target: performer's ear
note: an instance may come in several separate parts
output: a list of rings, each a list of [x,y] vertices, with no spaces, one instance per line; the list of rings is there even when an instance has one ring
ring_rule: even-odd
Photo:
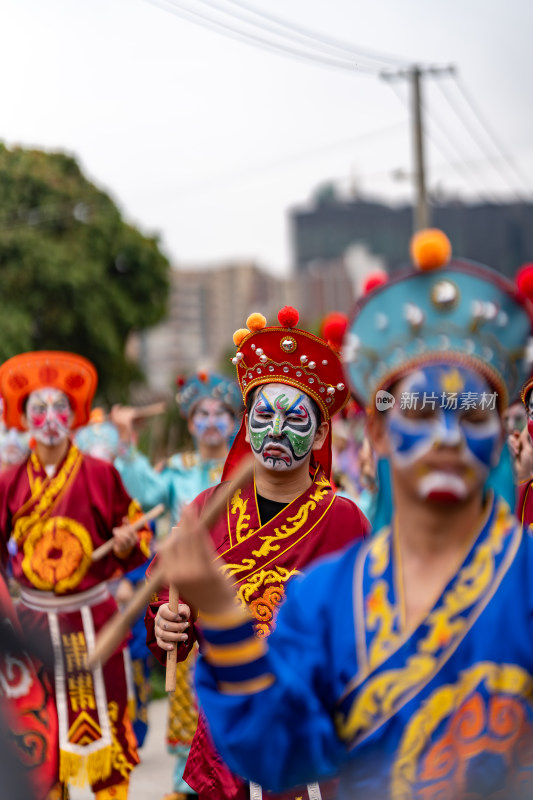
[[[24,411],[21,414],[20,420],[21,418],[21,422],[25,430],[27,430],[29,429],[29,425],[27,417]]]
[[[379,456],[388,456],[390,452],[388,432],[386,422],[386,412],[380,412],[376,410],[372,410],[368,415],[366,423],[366,432],[373,450]]]
[[[248,412],[246,410],[244,413],[245,434],[245,441],[250,444],[249,430],[248,426],[249,422]]]
[[[322,422],[317,429],[312,446],[312,450],[317,450],[321,449],[325,442],[328,434],[329,428],[329,424],[326,422]]]

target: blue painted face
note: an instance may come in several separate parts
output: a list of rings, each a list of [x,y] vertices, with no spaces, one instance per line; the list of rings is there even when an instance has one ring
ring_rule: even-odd
[[[197,404],[191,418],[190,425],[191,433],[198,442],[202,442],[210,446],[217,446],[227,441],[231,435],[234,423],[232,416],[220,400],[213,398],[203,398]]]
[[[455,497],[467,496],[469,486],[484,481],[492,467],[496,464],[501,444],[501,427],[497,407],[497,398],[485,379],[471,369],[452,365],[434,365],[425,367],[410,374],[400,382],[395,392],[396,404],[386,415],[391,447],[392,462],[401,470],[418,464],[417,474],[420,494],[427,496],[440,490]],[[442,448],[451,448],[456,455],[455,461],[447,460],[440,465],[434,453]]]

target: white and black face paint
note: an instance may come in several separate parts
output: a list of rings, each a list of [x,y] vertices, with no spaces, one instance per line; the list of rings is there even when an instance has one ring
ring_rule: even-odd
[[[311,400],[305,393],[293,387],[282,384],[269,384],[259,390],[250,411],[248,423],[248,431],[251,447],[254,454],[263,464],[274,470],[290,470],[296,468],[309,454],[312,448],[317,430],[318,424]]]

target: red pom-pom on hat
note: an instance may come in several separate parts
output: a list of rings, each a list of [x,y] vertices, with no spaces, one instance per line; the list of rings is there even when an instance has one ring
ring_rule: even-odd
[[[209,376],[207,372],[203,371],[199,371],[197,374],[198,379],[203,383],[207,383],[209,379]]]
[[[177,387],[181,388],[185,384],[186,380],[184,376],[182,375],[180,375],[176,377],[176,381],[175,382]]]
[[[379,269],[371,272],[366,276],[362,284],[362,294],[365,295],[377,287],[385,284],[388,280],[388,274],[383,270]]]
[[[342,343],[348,324],[348,320],[346,315],[340,312],[330,312],[324,319],[322,323],[322,337],[327,340],[331,347],[338,351],[341,349]]]
[[[278,312],[278,321],[282,327],[293,328],[298,324],[299,318],[299,313],[294,307],[290,306],[285,306]]]
[[[529,263],[522,266],[518,271],[516,275],[516,283],[519,290],[527,297],[531,300],[533,300],[533,263]]]

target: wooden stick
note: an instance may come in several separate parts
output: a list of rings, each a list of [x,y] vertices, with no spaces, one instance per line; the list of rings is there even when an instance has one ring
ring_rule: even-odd
[[[116,614],[106,623],[96,637],[95,648],[88,658],[88,665],[90,669],[99,663],[104,664],[118,647],[130,630],[134,622],[149,603],[151,598],[159,589],[164,579],[164,568],[160,561],[155,567],[149,579],[137,590],[129,603],[123,611]],[[235,474],[232,481],[214,495],[201,516],[201,523],[209,529],[226,510],[227,504],[237,487],[245,485],[253,478],[254,460],[251,456],[244,460]]]
[[[137,531],[141,529],[147,523],[161,515],[164,512],[165,508],[164,504],[160,503],[147,512],[131,524],[132,530]],[[111,552],[115,542],[114,538],[111,538],[93,551],[91,558],[93,562],[99,561]]]
[[[167,652],[166,668],[165,687],[166,691],[172,693],[176,691],[176,678],[177,656],[177,643],[175,643],[173,649]],[[172,584],[169,586],[169,609],[174,613],[178,614],[179,602],[179,594],[178,587]]]
[[[165,413],[167,406],[165,402],[159,402],[140,407],[134,409],[135,413],[134,418],[135,420],[140,419],[147,417]]]

